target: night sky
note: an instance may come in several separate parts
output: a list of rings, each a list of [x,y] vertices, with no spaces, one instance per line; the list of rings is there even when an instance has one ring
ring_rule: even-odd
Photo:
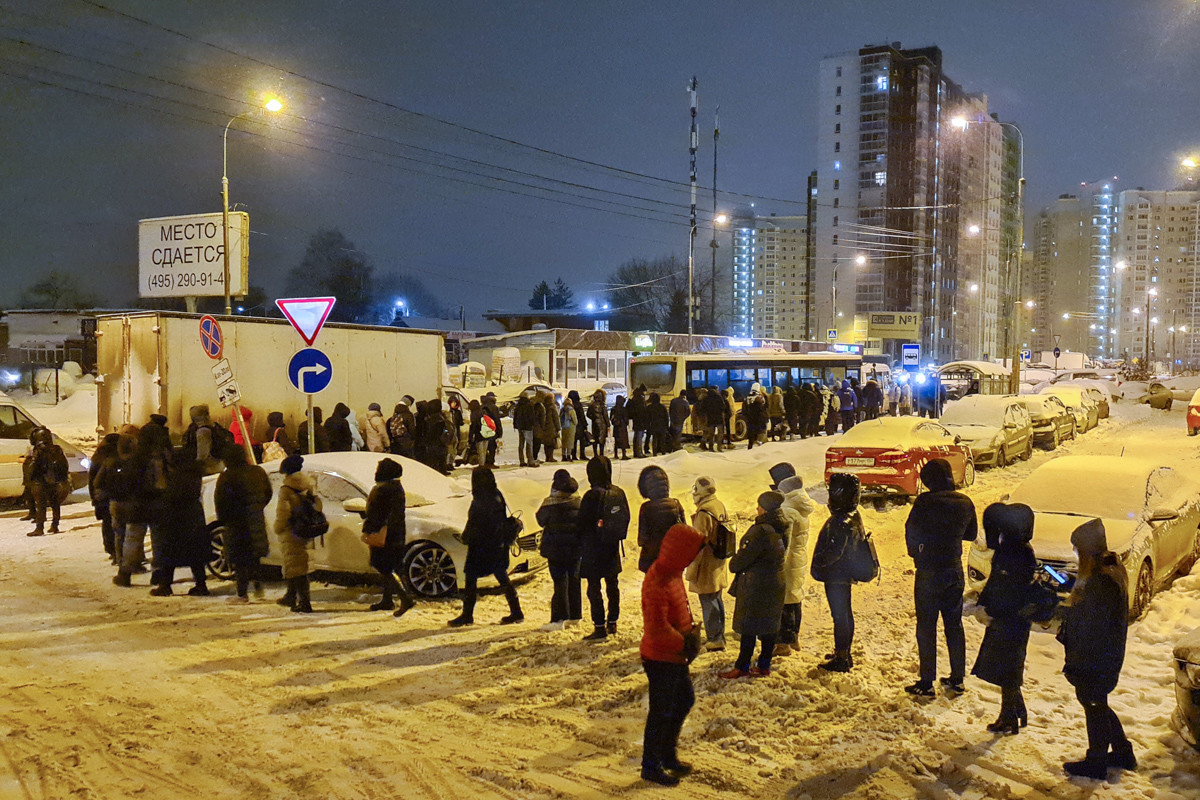
[[[0,216],[0,306],[14,304],[23,288],[51,269],[69,273],[114,306],[135,297],[137,219],[220,210],[221,133],[226,122],[275,91],[287,105],[281,116],[236,122],[229,136],[231,202],[251,213],[251,282],[277,294],[315,230],[336,226],[383,272],[415,275],[445,302],[469,309],[524,307],[536,281],[563,276],[581,299],[596,297],[615,267],[632,257],[687,256],[687,79],[699,77],[700,181],[711,186],[713,109],[720,104],[720,208],[753,202],[761,213],[801,213],[805,180],[814,163],[817,66],[822,57],[885,41],[942,48],[946,73],[967,91],[987,93],[993,110],[1024,128],[1029,214],[1084,181],[1120,176],[1119,188],[1174,188],[1179,158],[1200,149],[1200,6],[1193,0],[931,0],[924,2],[533,2],[245,0],[0,0],[0,173],[4,180]],[[711,191],[701,190],[698,251],[706,264]]]

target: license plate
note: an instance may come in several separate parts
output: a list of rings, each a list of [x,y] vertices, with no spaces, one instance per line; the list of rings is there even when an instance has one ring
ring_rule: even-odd
[[[844,463],[848,466],[875,466],[875,458],[851,457],[847,457]]]

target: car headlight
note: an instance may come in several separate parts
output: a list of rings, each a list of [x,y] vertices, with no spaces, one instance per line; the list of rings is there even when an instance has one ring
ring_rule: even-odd
[[[91,465],[91,460],[87,457],[82,457],[79,462],[80,466],[83,470],[89,470]]]

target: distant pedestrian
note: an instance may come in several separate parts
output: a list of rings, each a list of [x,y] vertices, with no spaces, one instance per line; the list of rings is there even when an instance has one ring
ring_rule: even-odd
[[[51,517],[50,534],[59,533],[61,499],[69,492],[69,466],[61,446],[55,443],[53,435],[48,429],[43,428],[38,431],[32,457],[32,464],[29,474],[29,481],[35,504],[35,528],[27,536],[43,536],[48,510]]]
[[[480,450],[479,454],[480,466],[494,467],[496,462],[496,455],[502,444],[504,430],[503,425],[503,418],[498,408],[495,395],[490,392],[483,397],[483,412],[481,417],[480,436]]]
[[[716,483],[710,476],[699,476],[692,487],[692,497],[696,507],[691,526],[704,536],[705,542],[685,572],[689,590],[697,594],[699,598],[707,648],[708,652],[725,650],[726,617],[723,599],[723,593],[729,582],[727,559],[715,557],[713,548],[717,544],[717,533],[720,526],[728,523],[727,511],[723,503],[718,499]]]
[[[324,424],[325,431],[330,452],[352,452],[354,441],[351,431],[351,426],[349,422],[350,410],[346,404],[340,402],[336,404],[333,412]]]
[[[670,497],[669,479],[665,469],[656,465],[650,465],[643,469],[638,479],[638,490],[644,501],[639,510],[638,522],[639,570],[645,572],[653,562],[666,532],[672,525],[684,522],[684,511],[679,501]]]
[[[590,459],[586,469],[590,487],[581,500],[578,520],[581,549],[580,576],[588,582],[586,592],[589,602],[594,631],[583,639],[592,641],[603,640],[609,635],[616,635],[620,613],[619,575],[622,570],[622,543],[626,537],[630,519],[629,506],[622,488],[612,484],[612,470],[610,461],[604,455]]]
[[[256,594],[261,590],[257,575],[260,559],[270,553],[264,511],[272,496],[272,488],[266,472],[260,466],[248,464],[244,450],[240,448],[228,448],[225,457],[226,468],[217,480],[214,497],[218,520],[225,531],[225,545],[234,569],[237,595],[230,601],[249,602],[248,592],[251,582],[255,582]]]
[[[554,452],[558,445],[560,434],[560,419],[558,407],[553,394],[547,393],[540,396],[535,400],[537,412],[535,423],[535,433],[536,441],[534,455],[536,461],[538,445],[544,450],[546,463],[555,463]]]
[[[496,484],[494,472],[486,467],[476,467],[472,473],[472,500],[461,536],[467,547],[467,554],[464,566],[465,586],[462,613],[448,624],[454,628],[473,624],[477,593],[477,582],[480,577],[494,577],[502,589],[509,604],[509,614],[501,619],[501,624],[521,623],[524,618],[517,593],[507,574],[509,562],[509,545],[503,540],[502,527],[508,516],[507,504]]]
[[[808,569],[808,549],[810,518],[817,505],[804,489],[802,479],[796,474],[780,478],[773,488],[785,497],[780,510],[789,524],[789,529],[785,535],[786,547],[784,566],[785,596],[781,619],[780,631],[775,654],[784,655],[791,650],[800,651],[798,636],[802,621],[803,598]]]
[[[263,446],[263,461],[280,461],[287,456],[297,452],[297,447],[289,435],[285,424],[283,412],[275,411],[269,413],[267,419],[267,429]],[[270,447],[273,443],[278,449]]]
[[[669,413],[667,407],[663,405],[660,395],[656,393],[650,393],[645,413],[647,429],[646,454],[657,455],[668,453]]]
[[[261,444],[254,438],[252,421],[253,413],[249,407],[240,404],[238,408],[243,424],[239,424],[236,417],[231,417],[230,430],[234,445],[245,448],[245,442],[249,442],[252,452],[255,456],[256,461],[261,461]],[[165,434],[165,425],[160,425],[162,428]],[[243,427],[246,434],[243,438]],[[166,418],[162,417],[164,424]],[[167,441],[169,446],[169,435]]]
[[[536,513],[536,518],[543,531],[539,554],[546,559],[553,586],[549,629],[561,628],[564,624],[578,622],[582,617],[582,598],[580,574],[581,550],[578,523],[580,500],[577,481],[563,468],[554,473],[550,494],[542,503]]]
[[[687,390],[680,392],[678,396],[671,400],[669,408],[669,444],[666,452],[673,452],[682,448],[682,434],[685,423],[691,415],[691,407],[687,399]]]
[[[392,454],[411,459],[415,456],[414,446],[415,418],[407,402],[402,400],[394,405],[393,413],[387,422],[389,450]]]
[[[614,406],[610,414],[613,437],[613,457],[625,460],[629,460],[629,418],[625,396],[617,396],[614,402]]]
[[[732,387],[727,387],[723,393],[723,427],[724,443],[727,448],[732,446],[732,442],[734,435],[734,424],[735,394]]]
[[[801,420],[801,402],[799,390],[794,386],[790,386],[784,393],[785,418],[787,428],[785,437],[789,440],[798,435],[804,437]]]
[[[591,426],[591,443],[594,456],[604,455],[606,443],[609,435],[610,425],[606,402],[606,393],[602,390],[596,390],[593,395],[587,411],[587,416]]]
[[[837,394],[842,433],[848,432],[856,424],[858,409],[858,402],[857,395],[849,380],[843,380],[841,388]]]
[[[162,500],[161,532],[156,541],[155,566],[154,587],[149,594],[156,596],[172,596],[175,570],[181,568],[190,570],[194,585],[186,592],[190,596],[208,596],[210,592],[207,586],[206,567],[212,556],[212,541],[206,523],[202,498],[204,471],[201,463],[179,450],[173,455]]]
[[[560,411],[560,426],[562,441],[561,453],[563,461],[572,462],[576,460],[576,448],[575,444],[579,421],[575,405],[569,394]]]
[[[639,386],[634,389],[627,403],[628,411],[633,433],[633,441],[632,446],[634,458],[641,458],[646,456],[645,440],[647,427],[646,402],[646,391],[644,386]]]
[[[233,436],[221,426],[210,419],[209,407],[205,404],[199,404],[188,409],[191,423],[184,434],[182,449],[203,464],[206,475],[216,474],[223,469],[224,450],[233,446]]]
[[[714,386],[710,386],[702,402],[702,412],[705,426],[703,432],[704,439],[702,449],[715,452],[723,449],[725,416],[725,407],[723,395]]]
[[[390,439],[387,429],[387,422],[383,419],[380,403],[370,403],[362,424],[362,432],[365,443],[365,449],[370,452],[377,453],[389,452],[390,447]]]
[[[413,607],[414,601],[407,591],[402,580],[396,580],[401,569],[407,540],[406,517],[406,494],[402,485],[403,465],[395,459],[383,457],[378,461],[374,477],[376,482],[368,497],[366,515],[362,529],[364,534],[372,534],[384,530],[385,534],[383,546],[370,546],[370,565],[381,575],[382,593],[381,600],[369,607],[373,611],[394,611],[394,616],[400,617]],[[400,608],[395,608],[393,596],[399,596]]]
[[[539,465],[534,456],[534,440],[535,410],[532,400],[525,393],[517,398],[513,413],[513,426],[519,436],[519,466],[535,467]]]
[[[310,449],[309,423],[307,419],[299,425],[297,437],[298,441],[298,452],[303,455],[326,452],[330,450],[328,437],[323,421],[323,413],[321,407],[316,406],[312,409],[313,429],[313,438],[316,449]]]
[[[735,574],[736,601],[732,627],[739,635],[739,653],[733,668],[718,675],[724,679],[769,676],[785,599],[785,584],[783,570],[786,548],[785,537],[790,526],[781,509],[784,498],[779,492],[767,491],[758,497],[755,522],[739,543],[738,552],[729,560],[729,570]],[[760,656],[751,667],[756,643],[761,643]]]
[[[859,509],[860,482],[856,475],[845,473],[834,473],[829,479],[828,502],[830,516],[821,529],[812,555],[810,573],[814,579],[823,583],[833,622],[834,632],[834,651],[832,656],[818,666],[823,670],[837,672],[848,672],[853,668],[852,647],[855,626],[852,607],[852,585],[854,578],[852,564],[854,545],[865,536]]]
[[[575,432],[575,459],[587,461],[589,457],[587,451],[590,444],[590,425],[586,411],[579,394],[576,390],[570,390],[568,394],[568,400],[574,409],[577,425]]]
[[[767,429],[768,421],[766,401],[758,391],[752,390],[742,408],[742,414],[746,424],[747,432],[747,449],[752,449],[755,445],[760,444],[764,441]]]
[[[96,479],[102,467],[117,457],[117,444],[121,436],[115,433],[111,433],[104,436],[92,457],[88,477],[88,487],[96,518],[101,522],[102,543],[114,566],[119,561],[110,506],[110,497],[98,484]]]
[[[786,430],[785,423],[785,411],[783,391],[780,386],[774,386],[766,399],[769,424],[769,437],[774,440],[781,440]]]
[[[878,383],[873,378],[864,384],[862,390],[863,420],[870,420],[878,418],[884,403],[884,394]]]

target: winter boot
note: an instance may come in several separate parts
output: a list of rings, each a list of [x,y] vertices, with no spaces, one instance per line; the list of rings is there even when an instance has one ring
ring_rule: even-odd
[[[473,625],[473,617],[469,616],[464,612],[464,613],[448,622],[449,627],[463,627]]]
[[[607,635],[611,635],[615,636],[617,633],[617,621],[610,621],[606,623],[606,631]]]
[[[597,625],[595,627],[593,632],[583,637],[583,641],[599,641],[607,638],[607,634],[606,627]]]
[[[131,582],[130,573],[120,569],[112,581],[114,585],[127,588],[131,586]]]
[[[188,590],[187,594],[190,596],[209,596],[212,594],[205,583],[198,583]]]
[[[505,588],[505,594],[509,604],[510,609],[510,613],[501,619],[500,624],[505,625],[519,623],[524,621],[524,616],[522,611],[517,593],[515,588],[510,585]]]
[[[149,595],[157,597],[163,597],[172,596],[173,592],[170,584],[166,583],[162,583],[155,586],[150,590]]]
[[[276,601],[277,604],[294,610],[297,602],[297,591],[294,577],[287,580],[287,588],[285,594]]]
[[[28,538],[29,537],[39,537],[44,535],[44,532],[42,528],[38,528],[26,534]]]
[[[643,764],[641,771],[641,778],[648,782],[664,786],[677,786],[681,779],[672,774],[665,771],[661,765],[657,764]]]
[[[310,600],[310,587],[307,575],[303,575],[293,579],[296,592],[296,601],[291,610],[297,613],[312,613],[313,611]]]
[[[851,670],[853,663],[849,651],[838,651],[834,653],[832,658],[818,665],[820,669],[831,672],[838,672],[845,673]]]
[[[1118,745],[1114,744],[1111,751],[1107,757],[1107,767],[1129,771],[1133,771],[1137,769],[1137,762],[1130,742],[1127,740],[1122,744]]]
[[[1090,752],[1083,760],[1064,763],[1063,768],[1070,775],[1074,777],[1082,777],[1097,780],[1105,780],[1107,776],[1107,755],[1094,755]]]

